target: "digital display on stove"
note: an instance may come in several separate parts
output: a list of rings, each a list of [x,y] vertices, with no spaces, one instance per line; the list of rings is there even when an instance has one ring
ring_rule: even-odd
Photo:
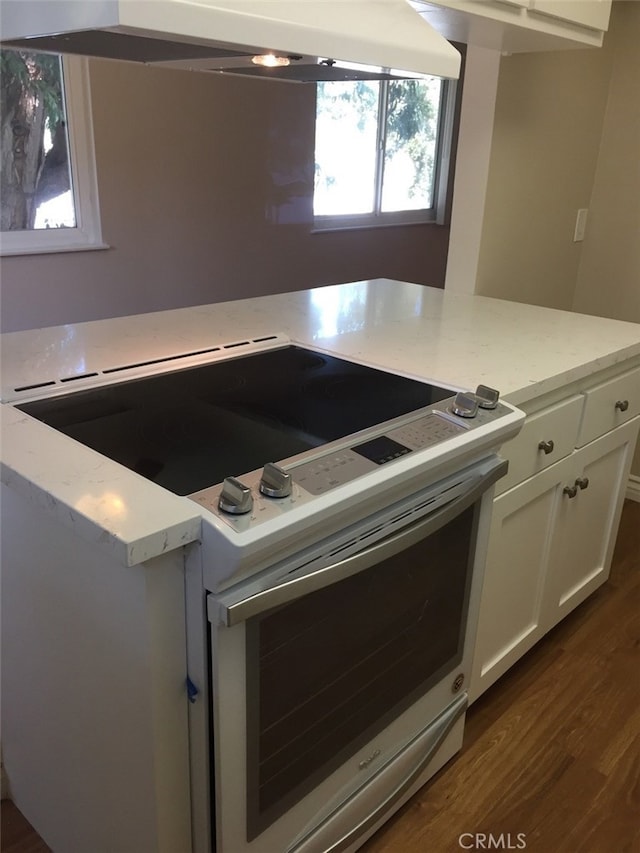
[[[410,449],[395,441],[387,436],[381,436],[359,445],[352,448],[353,451],[373,462],[379,466],[407,454],[411,452]]]

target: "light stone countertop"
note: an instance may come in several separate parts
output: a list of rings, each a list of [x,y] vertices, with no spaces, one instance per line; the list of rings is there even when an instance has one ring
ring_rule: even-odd
[[[2,336],[2,482],[48,512],[85,539],[107,549],[121,564],[134,565],[199,538],[200,510],[194,502],[174,495],[19,411],[10,403],[22,396],[13,389],[45,382],[57,383],[37,390],[38,397],[62,390],[60,380],[127,365],[209,349],[217,345],[281,333],[302,344],[367,364],[458,388],[474,388],[480,382],[499,389],[503,397],[516,406],[624,362],[640,360],[640,325],[381,279],[224,303],[6,334]],[[64,386],[64,390],[104,381],[101,376]],[[109,374],[110,382],[126,376]]]

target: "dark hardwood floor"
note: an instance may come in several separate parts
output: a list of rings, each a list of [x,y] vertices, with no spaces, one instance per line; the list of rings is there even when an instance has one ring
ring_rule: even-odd
[[[2,853],[49,853],[50,849],[42,840],[11,801],[3,800],[1,806],[1,847]]]
[[[468,715],[463,750],[362,848],[362,853],[453,853],[466,849],[523,849],[537,853],[640,853],[640,504],[626,500],[609,582],[572,613],[473,705]],[[10,802],[2,802],[2,853],[46,853],[47,848]]]

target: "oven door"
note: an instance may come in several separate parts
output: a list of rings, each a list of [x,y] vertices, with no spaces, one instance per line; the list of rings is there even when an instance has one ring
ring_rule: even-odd
[[[355,850],[381,823],[447,760],[460,746],[489,518],[493,483],[506,471],[506,462],[491,457],[415,494],[324,542],[307,544],[298,556],[250,581],[207,599],[211,634],[214,819],[219,853],[282,851],[303,853]]]

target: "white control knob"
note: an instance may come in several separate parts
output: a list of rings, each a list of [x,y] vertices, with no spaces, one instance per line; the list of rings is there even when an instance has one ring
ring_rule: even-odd
[[[231,514],[245,514],[251,511],[253,504],[253,499],[250,488],[234,477],[227,477],[224,481],[222,491],[219,498],[218,506],[221,511]]]
[[[474,395],[463,392],[456,393],[456,395],[450,407],[450,411],[455,415],[465,418],[472,418],[476,416],[478,408],[478,403]]]
[[[273,463],[267,463],[264,467],[259,486],[260,492],[267,497],[277,498],[288,497],[291,493],[291,475],[279,466]]]

